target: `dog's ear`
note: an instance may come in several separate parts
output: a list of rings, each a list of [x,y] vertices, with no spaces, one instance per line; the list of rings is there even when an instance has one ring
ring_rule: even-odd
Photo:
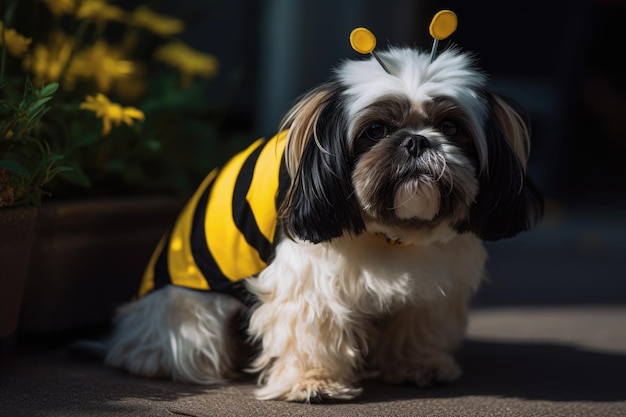
[[[488,152],[487,163],[479,178],[479,193],[471,209],[467,229],[475,233],[483,240],[496,240],[511,237],[534,226],[543,216],[543,201],[537,189],[527,176],[526,167],[530,145],[529,129],[519,112],[514,109],[513,104],[492,93],[486,93],[489,109],[489,115],[485,125],[485,134]]]
[[[353,158],[348,147],[345,116],[339,86],[331,83],[327,83],[310,92],[299,101],[286,116],[283,122],[283,127],[289,129],[285,155],[286,168],[291,178],[291,184],[279,211],[279,217],[283,231],[290,237],[315,243],[327,241],[340,236],[346,232],[358,234],[364,229],[364,224],[355,201],[351,178],[352,174]]]

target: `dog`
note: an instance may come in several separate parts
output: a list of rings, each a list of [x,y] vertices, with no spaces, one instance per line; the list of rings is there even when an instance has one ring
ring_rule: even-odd
[[[119,309],[105,358],[106,364],[148,377],[166,377],[187,383],[212,384],[235,378],[243,371],[258,374],[257,398],[303,402],[352,399],[361,393],[360,379],[373,373],[389,383],[412,383],[418,386],[455,381],[462,373],[453,356],[464,338],[469,302],[484,276],[487,254],[482,242],[508,238],[531,228],[542,218],[542,198],[526,173],[530,144],[528,125],[518,107],[488,89],[485,75],[476,65],[474,56],[452,45],[434,57],[415,48],[391,47],[377,54],[385,68],[374,58],[343,61],[328,80],[301,97],[286,115],[276,137],[258,141],[206,178],[158,247],[148,267],[137,299]]]

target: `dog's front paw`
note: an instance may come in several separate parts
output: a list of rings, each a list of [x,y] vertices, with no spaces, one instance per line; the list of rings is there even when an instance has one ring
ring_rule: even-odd
[[[381,370],[381,374],[384,381],[391,384],[412,383],[420,387],[425,387],[437,383],[449,383],[458,379],[462,374],[461,369],[452,356],[446,355],[442,355],[428,358],[420,358],[420,360],[401,366],[392,366],[386,369]]]
[[[354,398],[362,392],[362,388],[357,388],[351,385],[336,381],[330,380],[305,379],[296,383],[290,390],[286,391],[283,388],[276,391],[274,386],[268,385],[256,391],[257,398],[265,400],[270,399],[281,399],[286,401],[310,403],[315,403],[336,400],[349,400]]]
[[[304,374],[300,379],[284,378],[274,378],[270,377],[264,386],[258,389],[255,394],[258,399],[265,400],[275,399],[296,402],[312,403],[336,400],[349,400],[354,398],[362,392],[362,389],[356,387],[351,383],[317,375],[311,375],[314,373],[310,372]]]

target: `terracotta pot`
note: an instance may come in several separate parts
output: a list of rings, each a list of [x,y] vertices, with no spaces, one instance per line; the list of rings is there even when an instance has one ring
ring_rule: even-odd
[[[28,273],[28,269],[32,246],[35,238],[35,231],[38,209],[33,207],[21,207],[17,208],[0,208],[0,338],[12,335],[16,331],[20,309],[22,304],[23,294]]]
[[[104,324],[110,321],[117,306],[131,300],[137,290],[145,267],[160,238],[174,220],[181,206],[180,199],[165,197],[137,197],[132,198],[62,202],[48,202],[41,208],[37,229],[37,237],[32,252],[30,270],[19,323],[19,332],[23,334],[40,334]]]

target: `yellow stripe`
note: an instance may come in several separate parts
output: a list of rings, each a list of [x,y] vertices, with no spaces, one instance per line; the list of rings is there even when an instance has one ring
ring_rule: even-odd
[[[154,282],[154,270],[156,262],[166,243],[166,239],[167,235],[164,235],[160,240],[148,263],[147,267],[144,273],[140,287],[138,292],[138,296],[142,297],[153,289],[155,285]]]
[[[214,260],[222,272],[229,280],[234,281],[256,274],[266,267],[266,263],[261,259],[257,250],[249,245],[235,224],[232,213],[232,204],[233,192],[238,176],[243,165],[251,153],[265,141],[260,138],[248,148],[235,156],[222,170],[213,187],[208,206],[205,221],[205,236],[211,236],[207,243]]]
[[[260,231],[269,242],[273,243],[276,228],[277,214],[275,199],[276,195],[272,196],[268,199],[268,190],[279,190],[279,173],[284,150],[286,143],[287,131],[283,131],[271,139],[261,152],[255,166],[252,181],[246,197]]]
[[[204,180],[201,185],[196,191],[179,216],[172,231],[169,243],[167,256],[168,264],[168,270],[173,284],[190,288],[202,290],[208,290],[209,286],[206,279],[196,264],[192,254],[190,242],[193,222],[193,217],[199,200],[205,190],[216,177],[218,170],[213,170]]]

